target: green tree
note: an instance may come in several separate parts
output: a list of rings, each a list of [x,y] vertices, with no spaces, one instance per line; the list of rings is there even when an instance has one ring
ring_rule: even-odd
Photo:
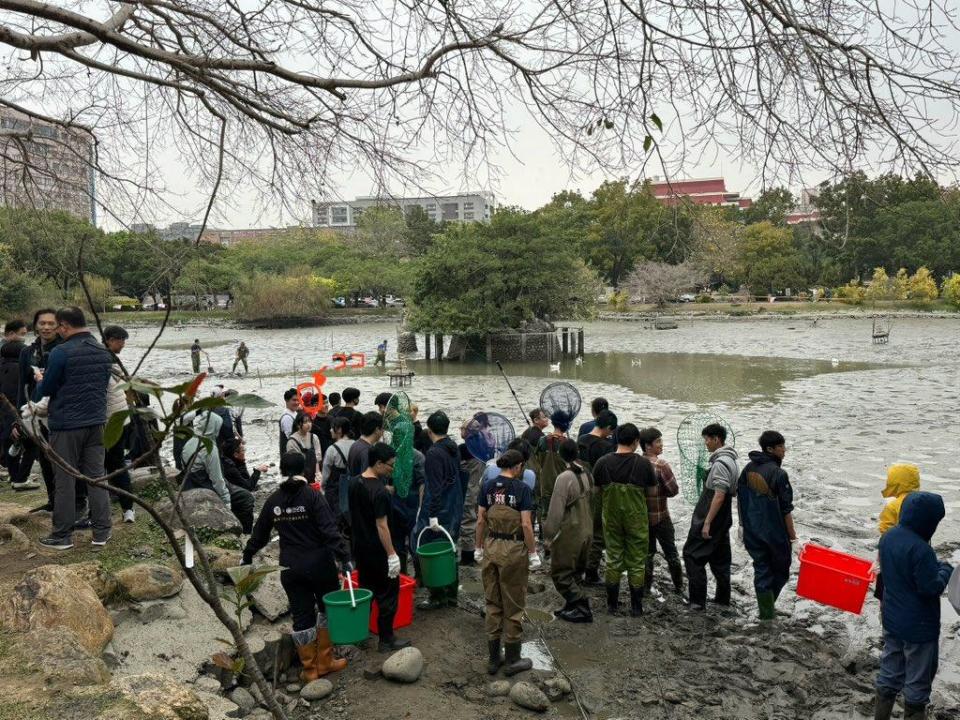
[[[892,282],[892,296],[894,300],[902,301],[908,298],[910,291],[910,278],[906,268],[900,268]]]
[[[434,221],[420,205],[414,205],[407,209],[404,219],[405,224],[404,237],[404,244],[407,252],[414,257],[419,257],[427,253],[434,243],[434,237],[444,230],[442,224]]]
[[[236,286],[236,293],[233,311],[239,321],[270,324],[281,322],[320,318],[327,314],[333,289],[333,281],[315,275],[300,273],[285,275],[271,275],[255,273],[239,281]]]
[[[944,280],[942,288],[942,294],[943,298],[956,308],[960,310],[960,273],[954,273]]]
[[[744,228],[740,245],[740,264],[739,275],[755,295],[783,291],[788,288],[796,290],[805,286],[806,280],[800,269],[802,260],[793,243],[793,235],[790,229],[776,227],[767,220]]]
[[[629,187],[626,180],[604,182],[593,194],[594,214],[587,236],[583,256],[613,287],[619,287],[638,260],[655,256],[653,237],[664,208],[653,196],[648,186],[635,184]]]
[[[83,288],[78,281],[73,291],[71,300],[75,305],[95,310],[98,314],[108,309],[109,300],[114,293],[114,289],[110,279],[95,275],[84,273],[84,283],[90,296],[89,302]]]
[[[745,224],[752,224],[767,221],[774,225],[782,227],[786,226],[786,217],[796,204],[796,200],[793,194],[786,188],[773,188],[763,191],[751,206],[741,211],[741,216]]]
[[[379,206],[365,209],[357,222],[357,228],[355,242],[356,246],[371,254],[394,257],[398,258],[407,255],[407,250],[405,242],[408,228],[402,211],[397,206]]]
[[[884,268],[878,267],[874,269],[870,284],[865,291],[865,299],[871,301],[887,300],[892,298],[893,293],[892,284]]]
[[[495,214],[490,224],[452,225],[436,238],[434,246],[418,264],[410,320],[415,329],[457,334],[482,335],[492,331],[520,327],[521,323],[536,318],[573,318],[586,316],[594,309],[599,288],[596,277],[571,248],[556,244],[552,238],[543,235],[536,217],[515,208],[504,208]]]

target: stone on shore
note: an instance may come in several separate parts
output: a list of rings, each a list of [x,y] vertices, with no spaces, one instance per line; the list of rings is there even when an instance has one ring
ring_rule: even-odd
[[[180,592],[184,581],[182,574],[178,571],[169,566],[155,563],[141,563],[123,569],[117,573],[116,578],[124,594],[131,599],[137,601],[157,600],[174,596]]]
[[[207,489],[194,489],[185,491],[181,495],[180,506],[186,517],[195,530],[206,530],[216,533],[231,533],[239,535],[242,529],[239,522],[214,491]],[[167,498],[156,503],[156,510],[176,528],[181,528],[179,520],[175,515],[172,502]]]
[[[300,697],[309,702],[319,701],[332,693],[334,688],[332,682],[324,678],[320,678],[305,685],[300,691]]]
[[[194,692],[158,672],[124,677],[115,682],[117,687],[123,695],[142,715],[130,714],[125,715],[126,720],[209,720],[209,713],[207,708]]]
[[[538,712],[543,712],[548,709],[550,702],[546,695],[537,687],[531,683],[522,681],[515,684],[511,689],[509,695],[510,699],[517,705],[524,708]]]
[[[81,563],[73,564],[64,567],[73,572],[82,580],[87,582],[93,589],[101,601],[105,601],[114,597],[119,587],[118,583],[115,577],[104,569],[98,561],[89,561]]]
[[[29,539],[23,531],[16,527],[10,524],[0,525],[0,549],[9,552],[15,551],[17,552],[30,550],[32,545]]]
[[[47,681],[74,686],[100,685],[109,682],[110,674],[105,662],[101,659],[92,655],[80,642],[74,634],[41,627],[30,631],[23,639],[22,645],[29,650],[31,662],[35,663]]]
[[[248,714],[258,707],[259,703],[248,690],[242,687],[237,687],[228,696],[231,701],[239,707],[243,714]]]
[[[391,655],[383,664],[382,673],[384,677],[395,682],[412,683],[418,680],[423,670],[424,660],[421,651],[414,647],[406,647]]]
[[[90,654],[98,657],[113,636],[114,628],[111,618],[91,586],[76,573],[66,567],[55,565],[45,565],[29,571],[0,604],[0,622],[9,629],[19,632],[27,632],[42,628],[73,633],[79,642]]]
[[[504,697],[509,695],[511,688],[511,683],[507,680],[500,680],[490,683],[487,690],[488,694],[493,697]]]

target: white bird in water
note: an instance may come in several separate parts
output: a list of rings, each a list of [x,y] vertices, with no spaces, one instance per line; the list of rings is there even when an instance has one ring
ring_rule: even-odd
[[[832,357],[831,362],[833,366],[838,366],[840,362],[838,358],[833,358]]]
[[[631,360],[631,365],[635,367],[638,367],[642,365],[642,360],[638,358],[635,358]]]
[[[552,373],[559,373],[560,371],[561,364],[562,363],[559,362],[555,363],[551,363],[549,366],[549,372]]]

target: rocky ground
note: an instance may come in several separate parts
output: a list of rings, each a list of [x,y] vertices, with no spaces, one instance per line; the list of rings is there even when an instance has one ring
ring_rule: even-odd
[[[376,652],[376,638],[338,651],[350,661],[347,670],[303,687],[295,664],[285,598],[274,575],[254,596],[253,610],[242,617],[249,643],[292,718],[417,718],[442,716],[448,720],[502,719],[540,713],[551,717],[783,720],[798,718],[821,720],[872,717],[872,685],[879,649],[875,604],[868,604],[863,622],[797,599],[788,588],[778,621],[761,627],[748,597],[749,573],[737,568],[735,607],[693,614],[666,585],[658,585],[642,619],[607,615],[599,588],[593,599],[596,623],[572,626],[552,619],[550,611],[561,603],[544,572],[531,576],[525,650],[535,661],[535,670],[510,679],[486,676],[481,590],[477,568],[462,568],[460,607],[431,613],[420,612],[400,634],[413,640],[417,649],[389,658]],[[53,554],[34,542],[48,529],[49,517],[25,511],[41,501],[38,493],[13,494],[3,485],[0,504],[0,720],[216,720],[227,717],[268,718],[256,688],[209,662],[226,633],[195,591],[172,565],[161,536],[141,512],[133,526],[117,523],[110,546],[98,553],[89,547],[89,533],[80,534],[75,551]],[[235,526],[199,505],[194,510],[208,527],[209,548],[225,587],[229,590],[227,568],[239,561]],[[956,697],[956,654],[946,657],[931,717],[960,718]]]

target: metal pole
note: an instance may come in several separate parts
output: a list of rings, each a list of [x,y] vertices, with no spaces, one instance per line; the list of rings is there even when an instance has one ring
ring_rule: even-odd
[[[529,427],[531,424],[530,420],[509,380],[504,371],[500,362],[496,361],[497,366],[517,404],[522,416]]]

